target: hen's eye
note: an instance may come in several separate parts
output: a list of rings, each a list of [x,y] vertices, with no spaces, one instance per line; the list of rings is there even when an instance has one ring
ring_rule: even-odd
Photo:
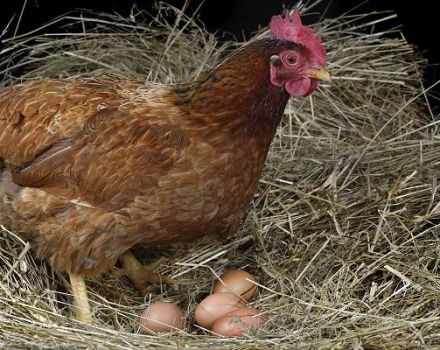
[[[297,63],[297,59],[293,56],[287,56],[287,60],[286,58],[288,64],[291,65],[295,65]]]

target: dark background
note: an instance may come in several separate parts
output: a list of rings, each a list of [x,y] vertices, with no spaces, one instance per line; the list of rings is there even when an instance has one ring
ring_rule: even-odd
[[[323,0],[317,10],[323,11],[328,6],[327,16],[331,17],[339,15],[353,7],[361,5],[357,11],[361,13],[393,9],[399,17],[395,24],[402,24],[403,33],[409,41],[418,47],[425,57],[429,59],[429,63],[426,68],[426,83],[431,84],[440,79],[440,70],[437,64],[440,63],[439,15],[435,8],[435,1],[423,0],[412,2],[389,0],[370,0],[366,2],[359,0]],[[152,10],[153,0],[61,0],[55,3],[49,0],[0,0],[0,34],[14,15],[9,32],[4,36],[11,36],[14,31],[23,6],[26,1],[26,6],[23,13],[18,33],[23,33],[40,25],[59,15],[77,8],[84,8],[109,12],[117,12],[123,15],[128,15],[132,6],[136,4],[138,8]],[[248,37],[251,32],[257,30],[259,25],[267,25],[271,16],[280,12],[284,4],[290,7],[295,4],[297,0],[205,0],[199,13],[201,19],[210,31],[216,32],[221,35],[225,32],[231,33],[239,37],[244,35]],[[185,0],[168,0],[171,4],[181,7]],[[192,0],[190,8],[194,10],[202,0]]]

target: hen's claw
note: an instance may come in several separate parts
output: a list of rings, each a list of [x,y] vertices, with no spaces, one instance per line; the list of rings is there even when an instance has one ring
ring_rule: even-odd
[[[138,259],[129,251],[121,255],[119,259],[122,263],[123,267],[119,270],[117,272],[118,275],[128,277],[132,282],[136,288],[141,294],[143,297],[146,293],[145,284],[147,282],[155,284],[166,284],[175,288],[177,287],[177,282],[173,279],[169,277],[161,275],[153,271],[156,269],[162,264],[165,259],[166,258],[162,257],[148,264],[144,264],[140,263]]]

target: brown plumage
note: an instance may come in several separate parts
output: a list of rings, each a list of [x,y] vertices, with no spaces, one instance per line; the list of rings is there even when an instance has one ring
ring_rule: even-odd
[[[255,42],[233,54],[221,64],[196,82],[171,86],[147,84],[111,76],[70,80],[37,81],[14,86],[0,90],[0,222],[30,241],[37,256],[47,260],[53,268],[77,275],[97,275],[110,269],[121,255],[138,243],[152,247],[179,241],[187,241],[211,234],[227,235],[235,232],[255,191],[270,144],[289,96],[284,87],[271,84],[270,62],[275,54],[293,51],[310,55],[306,47],[286,40],[270,38]]]

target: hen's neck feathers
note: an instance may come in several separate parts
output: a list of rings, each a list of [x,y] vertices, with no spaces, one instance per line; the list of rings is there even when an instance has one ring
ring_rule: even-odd
[[[270,81],[270,57],[284,50],[293,48],[295,44],[285,41],[274,39],[264,39],[252,43],[234,53],[200,79],[192,83],[177,85],[174,90],[176,97],[175,103],[186,112],[190,119],[208,124],[212,124],[216,130],[229,131],[236,136],[267,138],[269,143],[279,123],[289,97],[284,88],[275,86]]]

